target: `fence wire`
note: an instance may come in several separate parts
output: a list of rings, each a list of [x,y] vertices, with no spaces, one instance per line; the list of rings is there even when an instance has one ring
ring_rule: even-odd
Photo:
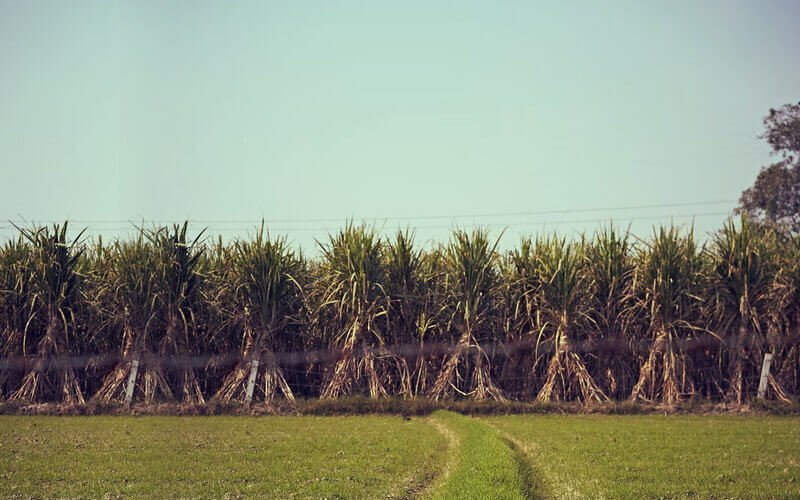
[[[428,367],[427,379],[433,378],[447,356],[458,351],[481,350],[491,361],[498,385],[513,399],[532,400],[538,387],[536,364],[540,373],[557,348],[552,341],[538,342],[532,337],[520,340],[483,342],[475,345],[461,345],[450,342],[433,342],[378,346],[363,346],[347,353],[353,360],[391,358],[402,360],[409,371],[414,371],[420,362]],[[87,393],[97,390],[99,381],[119,365],[137,360],[151,367],[156,366],[167,372],[184,369],[195,370],[205,391],[213,394],[227,372],[251,360],[237,351],[218,353],[196,353],[177,356],[154,353],[144,350],[128,356],[106,353],[52,356],[22,355],[0,358],[0,397],[13,393],[12,381],[32,371],[73,369]],[[728,375],[727,363],[735,341],[705,334],[674,340],[673,347],[692,361],[687,371],[696,383],[696,393],[709,400],[718,400],[723,397]],[[343,348],[274,352],[274,360],[281,369],[292,390],[303,396],[317,397],[332,369],[345,354]],[[627,386],[623,389],[629,392],[638,375],[641,364],[653,347],[652,339],[609,338],[578,341],[571,344],[571,351],[583,357],[589,366],[598,367],[612,358],[627,370]],[[800,345],[800,335],[783,337],[781,344],[773,344],[768,348],[774,352],[786,353]],[[796,357],[778,366],[785,371],[793,372],[792,377],[800,378],[800,366],[792,366]],[[760,374],[751,371],[742,375],[745,385],[753,387],[758,385]],[[800,380],[795,380],[790,395],[797,400],[797,392]],[[616,395],[620,399],[619,390],[613,390]]]

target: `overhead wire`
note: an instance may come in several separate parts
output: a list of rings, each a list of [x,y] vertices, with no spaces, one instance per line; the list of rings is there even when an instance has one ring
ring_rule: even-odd
[[[109,231],[121,231],[137,227],[137,225],[166,224],[186,221],[190,223],[215,226],[215,230],[228,231],[236,231],[244,229],[234,225],[243,224],[258,224],[263,220],[268,224],[284,224],[337,223],[349,220],[373,222],[440,220],[447,219],[454,221],[460,219],[537,217],[583,213],[613,212],[665,208],[710,206],[734,203],[734,200],[705,201],[659,204],[649,204],[606,207],[555,209],[535,211],[505,212],[442,215],[370,217],[306,218],[220,219],[124,219],[67,219],[73,224],[105,225],[116,224],[128,224],[124,226],[101,229]],[[485,223],[480,225],[493,226],[586,223],[607,221],[616,217],[605,217],[592,219],[540,222]],[[638,216],[624,220],[637,220],[645,218],[690,217],[701,217],[727,214],[729,212],[712,212],[708,213],[672,214]],[[64,220],[21,220],[8,220],[14,224],[27,224],[33,222],[41,224],[60,223]],[[290,227],[281,227],[280,230],[295,230],[314,231],[327,230],[327,227],[300,228]],[[421,229],[433,229],[451,227],[439,224],[435,226],[415,226]]]

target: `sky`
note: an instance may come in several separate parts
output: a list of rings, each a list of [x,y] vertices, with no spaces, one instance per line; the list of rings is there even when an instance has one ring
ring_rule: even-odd
[[[0,240],[14,235],[12,223],[42,223],[70,219],[73,227],[109,237],[130,235],[135,223],[191,220],[192,229],[230,238],[248,235],[263,217],[273,234],[283,234],[308,252],[349,219],[367,221],[388,234],[400,227],[415,227],[418,242],[446,241],[453,227],[487,226],[510,247],[524,234],[593,232],[608,220],[646,237],[658,223],[692,224],[700,236],[718,228],[761,168],[773,160],[759,134],[768,108],[800,100],[800,2],[719,0],[662,2],[366,1],[284,2],[0,1]]]

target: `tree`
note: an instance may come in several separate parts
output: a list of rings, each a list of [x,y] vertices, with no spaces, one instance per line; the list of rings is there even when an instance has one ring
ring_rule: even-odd
[[[800,232],[800,103],[785,105],[778,109],[772,109],[764,119],[765,133],[761,136],[771,146],[773,154],[781,157],[781,160],[763,168],[757,177],[754,185],[742,193],[737,213],[746,213],[755,220],[765,222],[771,225],[782,227],[796,233]]]

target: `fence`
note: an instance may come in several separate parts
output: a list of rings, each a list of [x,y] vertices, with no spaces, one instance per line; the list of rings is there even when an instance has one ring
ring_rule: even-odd
[[[424,396],[448,355],[464,349],[482,351],[491,364],[490,372],[499,387],[509,398],[524,401],[534,399],[539,389],[549,360],[557,349],[552,343],[526,339],[510,342],[493,341],[466,347],[451,343],[426,343],[357,348],[352,354],[354,361],[377,358],[398,360],[407,372],[414,388],[410,394],[395,387],[389,392],[403,396]],[[149,367],[156,367],[167,374],[189,370],[195,372],[204,397],[209,400],[216,394],[225,376],[238,366],[251,360],[236,352],[166,356],[140,351],[135,357],[115,354],[95,354],[75,356],[15,356],[0,358],[0,397],[12,398],[22,379],[30,372],[50,373],[51,386],[57,384],[58,373],[68,370],[73,371],[83,394],[90,399],[115,367],[135,360]],[[605,338],[572,343],[570,351],[581,356],[590,372],[611,399],[626,400],[639,377],[639,370],[652,348],[652,340],[625,341],[621,339]],[[682,375],[690,380],[693,389],[681,395],[715,401],[724,399],[730,386],[730,354],[735,345],[708,334],[675,340],[673,347],[685,361]],[[318,398],[335,365],[344,356],[344,351],[336,349],[274,353],[274,359],[293,392],[302,397]],[[783,386],[784,395],[797,400],[800,374],[797,355],[786,357],[800,346],[800,335],[784,337],[782,344],[771,346],[773,379]],[[750,399],[758,395],[776,397],[768,388],[760,358],[756,368],[751,360],[750,369],[740,375]],[[58,402],[60,398],[57,387],[48,387],[36,400]],[[363,381],[355,380],[353,394],[366,393]],[[608,370],[616,370],[615,381],[610,383]],[[134,372],[128,383],[139,383]],[[465,374],[471,367],[464,366]]]

